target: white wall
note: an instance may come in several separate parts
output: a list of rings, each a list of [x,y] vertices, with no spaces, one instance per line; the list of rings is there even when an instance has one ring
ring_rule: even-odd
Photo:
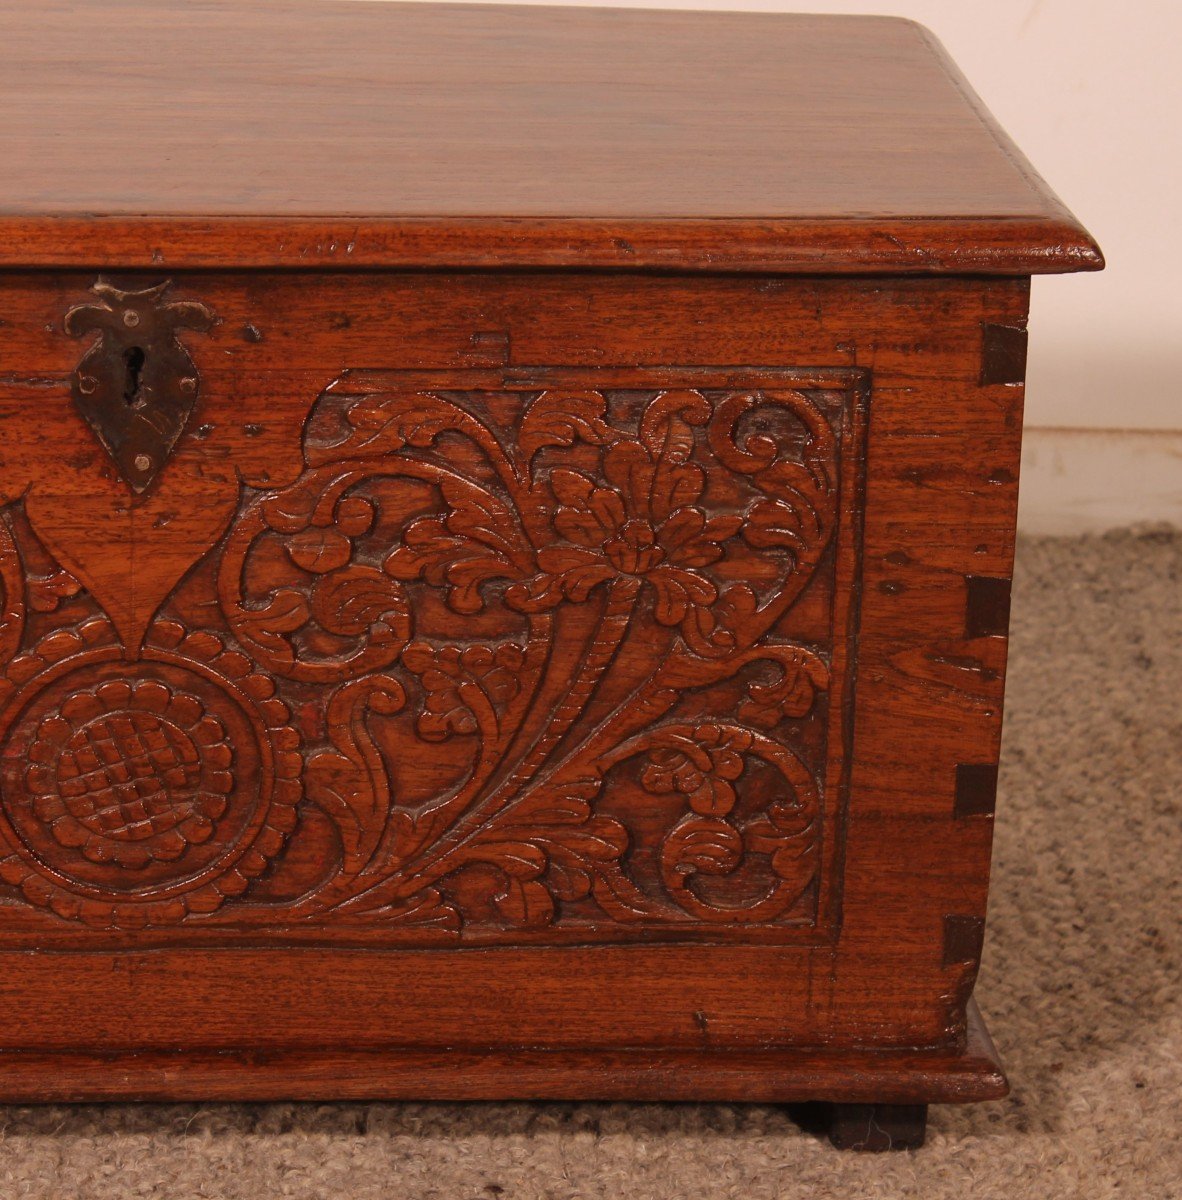
[[[1035,279],[1027,400],[1027,427],[1182,431],[1182,66],[1182,0],[800,0],[643,0],[644,7],[891,14],[919,19],[938,35],[982,97],[1039,170],[1099,241],[1110,265],[1102,274]],[[1086,455],[1077,437],[1052,472],[1054,437],[1027,467],[1023,488],[1023,522],[1034,529],[1045,526],[1061,504],[1074,508],[1076,528],[1094,527],[1129,516],[1182,521],[1182,485],[1176,439],[1144,434],[1125,446],[1125,435],[1092,435]],[[1109,518],[1105,505],[1079,506],[1088,472],[1112,473],[1104,487],[1125,499]]]

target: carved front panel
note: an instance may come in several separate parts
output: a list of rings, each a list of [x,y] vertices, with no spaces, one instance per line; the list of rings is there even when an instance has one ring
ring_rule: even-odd
[[[315,401],[301,435],[266,472],[244,470],[190,518],[209,527],[167,548],[158,521],[152,553],[180,557],[157,573],[103,553],[98,518],[90,544],[71,534],[58,498],[30,486],[0,512],[0,881],[0,938],[10,943],[64,936],[194,939],[432,944],[711,939],[807,940],[828,937],[834,908],[844,772],[851,750],[851,652],[858,580],[857,507],[864,414],[860,373],[688,369],[344,374]],[[127,487],[129,510],[169,495],[171,463],[147,486]]]

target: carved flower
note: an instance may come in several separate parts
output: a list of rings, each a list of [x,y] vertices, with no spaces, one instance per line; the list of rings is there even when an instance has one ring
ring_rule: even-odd
[[[61,846],[78,849],[87,860],[133,868],[180,859],[191,845],[207,842],[227,808],[233,784],[231,750],[223,724],[194,695],[173,691],[160,682],[113,680],[69,696],[58,710],[45,717],[30,751],[25,780],[37,815]]]
[[[402,663],[418,676],[425,692],[424,708],[417,721],[419,735],[429,741],[441,741],[453,735],[473,734],[479,730],[478,713],[492,711],[512,699],[519,689],[518,673],[525,657],[522,647],[510,641],[493,646],[481,644],[466,647],[446,646],[435,648],[424,642],[413,642],[403,651]]]
[[[750,746],[751,738],[738,731],[704,723],[690,731],[669,735],[665,743],[650,749],[647,762],[641,773],[641,784],[650,792],[657,795],[676,793],[685,796],[691,809],[703,815],[724,816],[730,812],[736,801],[734,783],[744,771],[744,755]]]
[[[526,612],[552,608],[564,599],[583,602],[598,584],[629,578],[652,591],[656,620],[671,627],[719,600],[717,584],[701,570],[723,557],[723,543],[738,532],[743,520],[738,514],[708,518],[699,505],[706,479],[702,468],[689,460],[695,447],[691,425],[700,424],[710,415],[707,403],[695,393],[666,393],[653,402],[641,423],[638,440],[619,440],[602,453],[602,481],[572,469],[556,468],[548,476],[557,506],[552,525],[560,540],[537,553],[538,575],[509,592],[510,601]]]

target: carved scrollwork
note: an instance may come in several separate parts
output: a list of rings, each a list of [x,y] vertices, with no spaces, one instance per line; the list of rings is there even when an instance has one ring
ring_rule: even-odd
[[[834,596],[836,561],[855,552],[839,518],[843,470],[857,453],[856,390],[848,376],[817,382],[624,378],[613,386],[557,377],[455,390],[378,372],[350,372],[321,396],[304,430],[304,471],[287,487],[251,490],[182,609],[215,602],[225,633],[190,633],[176,620],[153,626],[139,666],[122,650],[92,646],[62,658],[93,664],[65,689],[15,660],[7,673],[24,699],[10,698],[2,735],[31,754],[26,776],[5,783],[10,851],[0,875],[59,914],[118,924],[196,920],[225,927],[282,921],[291,929],[337,924],[399,937],[626,936],[628,931],[807,926],[818,919],[832,766],[843,755],[841,715],[828,702],[835,675],[845,671],[844,628]],[[105,897],[87,870],[159,875],[246,834],[233,818],[244,778],[271,790],[269,829],[233,870],[160,904]],[[336,839],[283,902],[253,902],[248,882],[265,869],[281,877],[299,786]],[[24,581],[15,544],[0,522],[0,646],[21,644]],[[77,882],[63,891],[44,884],[49,843],[58,871],[69,854]],[[224,714],[254,714],[245,752]],[[186,650],[184,663],[161,643],[161,630]],[[210,693],[211,669],[235,703]],[[45,579],[43,591],[68,593],[70,581]]]
[[[221,559],[219,593],[226,619],[236,636],[271,672],[302,681],[329,683],[379,670],[395,661],[405,645],[411,626],[408,600],[399,584],[378,568],[356,561],[356,547],[371,530],[375,515],[373,504],[363,497],[347,494],[356,480],[350,474],[311,471],[293,487],[277,495],[263,495],[248,506],[232,529]],[[282,544],[289,572],[271,572],[261,595],[249,594],[253,576],[247,561],[263,539]],[[328,636],[333,645],[328,653],[316,653],[306,639],[311,630]]]
[[[815,877],[817,867],[819,800],[817,782],[799,758],[783,746],[740,725],[713,724],[660,727],[619,748],[618,757],[644,751],[649,759],[642,775],[643,786],[652,793],[676,793],[684,797],[688,812],[663,840],[660,851],[662,880],[674,901],[692,915],[706,921],[756,922],[773,920],[792,907]],[[752,853],[770,856],[771,876],[754,899],[734,905],[704,900],[693,888],[694,875],[727,876],[739,872]],[[746,822],[735,820],[737,800],[736,784],[752,754],[775,767],[786,795]]]
[[[372,519],[347,520],[341,503],[378,479],[413,481],[428,510],[403,522],[380,570],[401,588],[397,607],[374,606],[367,636],[385,635],[387,650],[363,661],[386,675],[375,693],[362,678],[337,690],[330,711],[351,705],[351,717],[328,721],[332,747],[309,763],[310,795],[338,822],[346,849],[340,871],[304,903],[310,914],[441,925],[458,931],[485,920],[533,930],[561,922],[564,906],[592,902],[601,915],[619,922],[771,922],[790,914],[817,880],[821,827],[820,783],[800,756],[767,733],[785,719],[805,720],[830,681],[824,654],[806,645],[762,640],[815,574],[836,526],[839,453],[833,418],[799,389],[720,393],[678,387],[632,397],[634,424],[612,419],[608,393],[546,389],[529,398],[515,442],[480,419],[480,396],[399,388],[362,373],[325,398],[307,431],[307,473],[291,490],[259,499],[254,523],[239,523],[223,561],[222,578],[234,582],[247,576],[242,551],[264,525],[288,538],[318,527],[334,534],[331,550],[299,541],[300,566],[308,572],[356,570],[344,537],[371,529]],[[384,717],[411,709],[415,736],[425,743],[475,741],[466,774],[432,804],[402,805],[371,727],[376,701]],[[638,837],[626,817],[597,810],[618,772],[633,772],[642,791],[677,801],[643,879],[629,872]],[[697,690],[767,663],[779,674],[750,679],[738,722],[660,723]],[[237,589],[229,586],[228,619],[257,654],[282,643],[309,609],[275,591],[244,623]],[[451,615],[452,642],[413,627],[431,592]],[[774,800],[744,807],[739,798],[754,761],[777,781]],[[756,876],[733,902],[697,881],[735,879],[754,865]],[[487,617],[496,608],[514,637],[481,636],[464,625]],[[708,496],[712,470],[730,477],[731,503],[721,512]],[[595,701],[618,677],[630,691],[610,710]],[[275,668],[291,674],[321,669],[286,652]],[[744,424],[762,410],[780,437]],[[337,657],[338,672],[361,677],[358,659]]]

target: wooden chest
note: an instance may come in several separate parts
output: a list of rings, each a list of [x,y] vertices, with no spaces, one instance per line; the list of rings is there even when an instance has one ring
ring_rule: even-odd
[[[1000,132],[925,30],[900,20],[420,5],[26,0],[0,12],[0,1098],[596,1097],[839,1101],[837,1139],[867,1145],[916,1141],[925,1103],[999,1097],[1007,1085],[970,999],[981,953],[1002,706],[1030,274],[1099,268],[1100,252]]]

